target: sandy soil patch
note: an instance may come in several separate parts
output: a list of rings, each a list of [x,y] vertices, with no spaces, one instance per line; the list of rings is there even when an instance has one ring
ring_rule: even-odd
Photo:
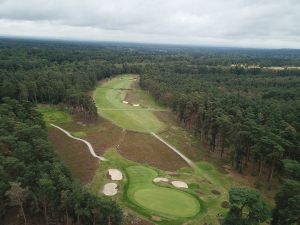
[[[108,172],[108,174],[111,180],[116,181],[122,180],[123,178],[122,172],[120,170],[116,169],[109,169]]]
[[[155,183],[162,182],[167,182],[170,180],[167,178],[161,177],[157,177],[153,179],[154,184]]]
[[[109,196],[113,196],[117,194],[118,190],[117,187],[119,186],[115,183],[108,183],[106,184],[105,184],[102,192],[106,195]]]
[[[172,185],[178,188],[188,188],[188,186],[186,182],[180,181],[172,181],[172,183],[171,181]]]

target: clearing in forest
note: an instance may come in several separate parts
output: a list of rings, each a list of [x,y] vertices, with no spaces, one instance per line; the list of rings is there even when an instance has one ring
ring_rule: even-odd
[[[122,180],[115,181],[118,190],[111,198],[117,201],[125,210],[129,210],[137,217],[142,217],[159,225],[178,225],[188,221],[195,225],[207,223],[216,224],[222,216],[228,210],[222,207],[223,203],[228,201],[228,190],[235,182],[217,171],[215,167],[204,161],[199,162],[199,150],[192,146],[193,142],[188,133],[179,127],[172,118],[171,113],[157,104],[149,94],[138,87],[138,76],[132,75],[122,75],[109,80],[95,89],[94,97],[100,116],[98,120],[93,123],[87,123],[70,116],[66,111],[53,107],[46,107],[40,106],[39,110],[43,113],[48,125],[53,122],[68,131],[74,136],[89,141],[93,147],[97,155],[105,157],[108,161],[101,161],[96,170],[98,160],[91,156],[86,146],[81,142],[72,139],[59,130],[49,126],[49,137],[56,150],[66,164],[76,176],[86,183],[90,191],[97,195],[102,195],[105,185],[112,182],[106,171],[112,168],[117,168],[124,175]],[[184,181],[189,187],[184,189],[176,188],[171,183],[175,181]],[[165,177],[169,182],[154,183],[153,179],[157,177]],[[185,155],[194,160],[192,167],[188,167],[189,160],[184,157]],[[175,147],[179,149],[184,155],[180,155]]]

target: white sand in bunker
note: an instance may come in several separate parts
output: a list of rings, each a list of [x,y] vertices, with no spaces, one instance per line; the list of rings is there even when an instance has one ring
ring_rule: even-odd
[[[122,180],[123,178],[122,172],[120,170],[116,169],[109,169],[108,172],[108,174],[111,180],[116,181]]]
[[[186,183],[182,181],[172,181],[172,183],[171,181],[172,185],[178,188],[188,188],[188,187],[187,183]]]
[[[106,195],[109,196],[113,196],[117,194],[118,190],[117,187],[119,186],[115,183],[108,183],[106,184],[105,184],[102,192]]]
[[[167,178],[161,177],[157,177],[153,179],[154,184],[155,183],[162,182],[167,182],[170,180]]]

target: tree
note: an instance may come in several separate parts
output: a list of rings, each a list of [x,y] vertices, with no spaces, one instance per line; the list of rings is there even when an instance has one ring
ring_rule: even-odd
[[[10,183],[11,187],[6,193],[7,196],[9,197],[11,205],[16,205],[20,207],[21,213],[23,217],[25,225],[27,224],[27,221],[23,205],[26,200],[28,193],[28,189],[26,188],[22,188],[20,183],[12,182]]]
[[[220,154],[221,158],[223,157],[224,149],[229,146],[229,140],[230,134],[232,127],[232,122],[231,118],[227,115],[224,115],[224,114],[217,118],[217,122],[220,130],[221,142],[221,150]]]
[[[48,176],[44,175],[42,179],[41,177],[38,182],[37,196],[39,201],[42,206],[45,220],[46,224],[48,224],[48,210],[49,204],[53,201],[50,201],[54,198],[55,192],[55,187],[52,180],[46,177]]]
[[[66,217],[66,225],[69,225],[69,209],[71,206],[71,201],[70,190],[62,190],[61,193],[61,205],[62,209],[66,210],[65,211]]]
[[[291,180],[287,180],[282,186],[277,194],[275,198],[276,207],[273,211],[273,216],[272,225],[296,225],[300,224],[300,183],[299,181]]]
[[[271,217],[271,212],[266,204],[261,198],[258,192],[254,190],[245,188],[234,188],[229,191],[229,201],[231,205],[230,210],[226,216],[223,224],[230,225],[234,224],[231,222],[235,221],[236,224],[247,225],[256,225],[260,223],[265,222]]]
[[[286,159],[287,160],[283,160],[284,170],[284,175],[289,178],[292,179],[300,181],[300,163],[298,161],[294,160],[290,160]]]

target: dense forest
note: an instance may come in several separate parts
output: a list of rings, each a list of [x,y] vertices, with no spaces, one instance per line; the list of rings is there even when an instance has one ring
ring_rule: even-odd
[[[226,154],[230,157],[233,166],[242,173],[245,168],[250,167],[253,175],[261,176],[264,164],[269,168],[267,180],[271,182],[275,170],[279,170],[281,166],[281,159],[287,159],[300,160],[300,77],[292,75],[250,75],[238,75],[234,73],[201,73],[197,74],[177,73],[154,66],[150,66],[145,68],[141,78],[141,86],[150,91],[156,100],[168,105],[177,114],[180,121],[205,143],[209,146],[210,151],[214,152],[218,151],[221,158]]]
[[[112,201],[105,199],[101,199],[89,193],[72,179],[69,172],[54,153],[50,144],[47,139],[47,132],[41,114],[34,109],[32,103],[25,101],[18,101],[6,97],[1,100],[0,105],[0,128],[1,132],[0,147],[0,199],[1,203],[0,212],[1,220],[6,216],[16,212],[9,210],[19,208],[25,224],[55,223],[68,224],[73,224],[73,222],[79,224],[121,224],[122,214],[118,206]]]
[[[89,120],[97,119],[97,109],[89,93],[100,80],[122,73],[137,73],[141,75],[141,87],[150,92],[157,101],[169,107],[176,113],[179,121],[207,146],[211,153],[229,160],[234,168],[241,173],[249,173],[260,178],[265,174],[270,188],[275,175],[283,184],[275,199],[276,207],[273,213],[272,224],[300,224],[300,187],[300,70],[295,67],[300,67],[300,50],[273,50],[218,48],[202,48],[178,46],[104,43],[84,43],[74,42],[0,39],[0,46],[0,197],[0,223],[11,210],[20,210],[26,224],[43,222],[47,224],[52,220],[59,221],[63,224],[121,224],[122,214],[118,206],[113,202],[93,196],[71,178],[70,174],[54,153],[47,139],[46,128],[41,116],[34,108],[37,103],[62,104],[68,108],[71,113],[78,114]],[[232,206],[224,224],[256,224],[266,220],[271,216],[257,193],[241,189],[236,189],[229,192]],[[248,207],[249,214],[246,220],[240,220],[240,215],[244,206]],[[255,217],[259,205],[261,214],[259,218]],[[237,199],[244,195],[252,198]]]

